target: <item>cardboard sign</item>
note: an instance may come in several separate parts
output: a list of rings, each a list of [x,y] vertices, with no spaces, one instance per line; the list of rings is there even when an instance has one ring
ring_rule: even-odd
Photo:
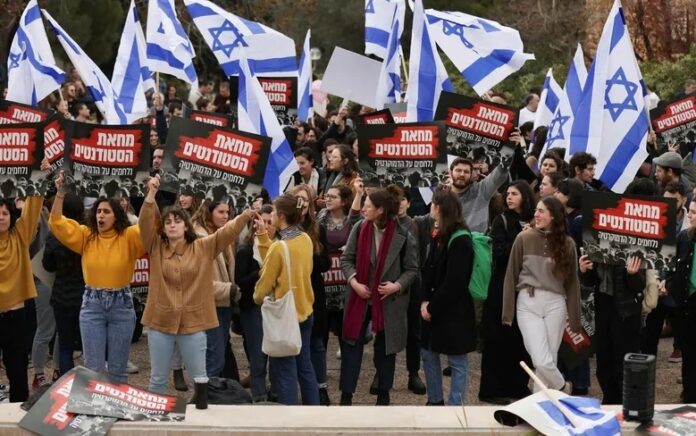
[[[382,63],[365,56],[346,50],[340,47],[335,47],[322,79],[321,91],[374,108],[379,106],[376,101],[380,73]]]
[[[384,109],[382,110],[373,112],[361,115],[358,117],[361,124],[378,124],[382,125],[387,124],[394,124],[394,119],[389,109]]]
[[[83,367],[77,367],[72,369],[53,384],[30,409],[19,422],[19,426],[27,430],[43,436],[76,435],[106,435],[117,419],[113,417],[93,416],[72,413],[67,411],[68,400],[71,394],[76,373],[82,371]]]
[[[187,118],[191,120],[221,127],[229,127],[231,128],[236,127],[236,121],[234,117],[227,114],[208,112],[197,110],[187,111]]]
[[[517,124],[518,111],[511,107],[484,100],[464,96],[448,92],[441,92],[434,120],[443,120],[446,126],[447,153],[452,161],[455,157],[464,157],[476,162],[485,160],[491,169],[501,161],[501,154],[512,153],[512,149],[504,150],[504,145],[508,142],[510,133]]]
[[[25,123],[21,124],[0,124],[0,196],[7,197],[44,195],[49,187],[51,182],[40,169],[43,154],[43,123]]]
[[[583,242],[591,261],[598,263],[625,266],[628,256],[639,256],[644,260],[643,267],[660,271],[673,270],[676,262],[676,200],[669,198],[620,195],[609,192],[584,192],[582,200],[583,228]]]
[[[279,118],[283,118],[281,125],[290,124],[284,119],[296,115],[297,109],[298,80],[297,77],[257,77],[260,84],[273,109]]]
[[[18,103],[12,101],[0,99],[0,124],[31,123],[38,123],[44,121],[48,118],[49,113],[29,105]]]
[[[693,144],[696,143],[696,98],[693,94],[684,98],[665,104],[661,103],[658,107],[650,112],[653,128],[657,136],[659,146],[666,147],[675,144],[680,145],[680,150],[686,153],[690,152]]]
[[[208,198],[218,201],[228,197],[234,204],[236,210],[241,210],[253,201],[253,195],[260,191],[270,150],[270,138],[227,128],[223,128],[176,117],[171,123],[162,165],[162,189],[170,192],[177,193],[187,187],[192,188],[195,197]]]
[[[429,179],[446,169],[446,151],[444,139],[444,126],[442,122],[433,123],[417,123],[374,125],[364,124],[358,130],[359,158],[360,168],[363,172],[362,176],[367,186],[386,186],[393,183],[403,186],[421,186],[413,180]]]
[[[72,413],[110,417],[133,421],[147,420],[152,421],[183,421],[186,413],[186,401],[182,398],[158,394],[137,388],[127,384],[111,380],[108,375],[95,372],[83,367],[77,367],[67,406],[67,411]]]

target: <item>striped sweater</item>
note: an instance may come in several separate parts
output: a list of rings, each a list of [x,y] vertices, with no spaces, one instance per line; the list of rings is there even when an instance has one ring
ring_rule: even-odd
[[[517,292],[529,289],[538,289],[557,293],[566,297],[569,324],[572,330],[576,332],[581,330],[580,313],[580,288],[578,276],[578,263],[575,246],[571,237],[567,235],[565,251],[570,258],[570,272],[563,277],[556,275],[553,271],[554,264],[549,250],[546,232],[534,229],[529,229],[519,233],[514,242],[511,252],[505,277],[503,299],[503,308],[502,319],[504,323],[512,322],[515,314],[515,301]]]

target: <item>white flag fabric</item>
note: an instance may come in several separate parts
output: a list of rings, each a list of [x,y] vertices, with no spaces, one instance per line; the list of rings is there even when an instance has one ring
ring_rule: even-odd
[[[395,103],[400,101],[401,92],[400,59],[400,47],[399,36],[402,25],[398,18],[395,15],[388,43],[386,56],[383,61],[378,85],[376,110],[382,108],[387,104]]]
[[[189,39],[176,15],[174,0],[149,0],[146,29],[147,48],[146,53],[150,71],[169,74],[197,87],[197,75],[193,63],[193,59],[196,55]]]
[[[311,34],[311,30],[308,29],[304,42],[299,64],[298,91],[298,104],[297,117],[302,121],[307,121],[311,118],[313,114],[312,93],[311,89],[312,77],[312,67],[310,55],[310,50],[311,46],[310,42]]]
[[[574,112],[579,107],[582,96],[582,90],[584,86],[587,74],[582,48],[579,44],[570,66],[562,94],[561,94],[558,106],[548,126],[548,130],[547,139],[541,154],[542,157],[546,149],[554,148],[558,148],[566,150],[565,157],[566,161],[570,161],[569,141],[574,118]]]
[[[365,0],[365,54],[368,55],[372,54],[383,59],[386,58],[387,48],[395,15],[401,24],[397,39],[400,39],[403,31],[403,24],[405,21],[405,0]]]
[[[277,117],[258,80],[253,76],[243,51],[240,51],[239,66],[238,121],[240,130],[269,137],[272,139],[270,152],[264,177],[263,185],[269,193],[270,197],[274,198],[280,195],[294,172],[298,170],[298,166],[294,158],[292,150],[278,121]]]
[[[495,22],[460,12],[447,12],[428,9],[426,12],[431,34],[437,44],[452,61],[467,81],[480,96],[495,86],[511,74],[519,70],[527,60],[535,59],[534,55],[525,53],[522,41],[518,31]]]
[[[65,77],[65,73],[55,65],[55,61],[46,34],[37,0],[30,0],[21,16],[17,30],[11,44],[8,57],[8,92],[6,99],[20,103],[34,105],[60,87]]]
[[[539,105],[535,114],[534,129],[541,126],[548,126],[551,121],[559,103],[561,95],[563,91],[553,77],[552,69],[550,68],[547,73],[540,97]]]
[[[127,118],[108,79],[95,63],[89,57],[51,16],[46,10],[42,10],[42,12],[79,75],[93,99],[95,104],[103,115],[107,124],[127,124]]]
[[[240,55],[243,50],[253,74],[292,73],[297,73],[297,61],[294,41],[287,36],[265,25],[239,17],[206,0],[185,0],[184,2],[196,26],[216,57],[226,75],[235,76],[239,74]]]
[[[620,1],[615,0],[603,31],[593,63],[588,74],[581,102],[576,112],[572,129],[570,146],[572,150],[588,152],[597,158],[596,170],[600,180],[617,193],[622,193],[634,177],[637,171],[648,155],[646,147],[649,124],[649,118],[645,106],[645,88],[626,25]]]
[[[416,0],[414,4],[414,10],[410,57],[409,62],[409,82],[407,90],[407,122],[428,122],[433,121],[435,112],[442,90],[452,91],[452,86],[435,44],[429,32],[422,0]]]
[[[148,112],[147,101],[145,95],[146,91],[155,87],[150,70],[147,66],[145,39],[134,0],[131,0],[115,63],[111,82],[120,103],[125,113],[129,124],[140,118],[147,116]]]

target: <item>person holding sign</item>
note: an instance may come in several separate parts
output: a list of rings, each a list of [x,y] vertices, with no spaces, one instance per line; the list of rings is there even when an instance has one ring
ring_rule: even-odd
[[[422,290],[420,310],[422,319],[421,328],[421,352],[427,387],[428,405],[445,405],[442,389],[442,370],[439,355],[446,354],[452,373],[448,405],[463,405],[466,398],[468,365],[467,354],[476,349],[476,324],[473,298],[468,290],[473,268],[474,254],[472,240],[463,221],[461,206],[456,195],[446,190],[437,190],[432,198],[431,215],[436,224],[437,231],[429,245],[427,259],[422,274]]]
[[[563,205],[555,197],[547,197],[538,202],[534,215],[534,227],[523,231],[517,236],[512,247],[504,283],[502,323],[511,327],[515,313],[524,342],[538,376],[549,388],[572,392],[570,384],[566,383],[557,365],[558,350],[563,336],[564,326],[567,318],[572,332],[580,332],[580,292],[577,255],[573,239],[567,235],[567,224]],[[535,391],[541,389],[535,384]]]
[[[407,340],[407,312],[409,300],[407,291],[418,274],[417,246],[413,235],[399,225],[396,218],[399,206],[398,193],[385,189],[378,189],[368,194],[363,209],[364,220],[353,227],[340,263],[350,288],[345,308],[340,387],[342,393],[340,405],[351,405],[360,371],[367,328],[371,321],[372,331],[375,335],[374,346],[374,361],[377,369],[378,387],[377,405],[390,405],[389,393],[393,384],[396,353],[405,348]]]
[[[20,215],[15,207],[14,199],[0,198],[0,278],[0,329],[0,348],[10,385],[10,402],[23,402],[28,398],[27,353],[24,340],[25,334],[25,301],[36,297],[37,293],[29,254],[29,246],[35,236],[44,200],[44,196],[31,196],[26,200]]]
[[[683,392],[681,400],[685,403],[696,403],[696,336],[694,332],[696,328],[696,269],[694,265],[696,261],[696,202],[692,201],[689,207],[687,216],[690,226],[688,230],[681,231],[677,237],[677,263],[675,271],[669,274],[666,281],[666,287],[670,295],[672,295],[676,303],[676,321],[679,326],[678,332],[682,332],[681,338],[682,356],[682,376]]]
[[[215,304],[216,288],[213,281],[219,255],[235,241],[241,230],[256,214],[250,210],[220,226],[207,237],[198,237],[187,213],[179,206],[169,207],[161,215],[155,198],[160,182],[159,175],[148,180],[148,192],[140,213],[139,226],[143,244],[150,257],[150,271],[149,294],[141,324],[149,327],[148,340],[151,364],[150,391],[165,394],[175,343],[179,348],[190,378],[206,377],[206,330],[217,327],[218,323]]]
[[[116,199],[98,199],[93,205],[86,226],[63,216],[63,204],[66,193],[63,189],[65,176],[61,173],[55,181],[58,192],[55,197],[49,221],[50,230],[59,242],[81,256],[85,287],[79,319],[86,368],[103,373],[108,355],[108,370],[111,377],[120,382],[128,382],[127,365],[132,335],[135,327],[136,317],[130,285],[137,259],[145,253],[138,226],[131,226],[125,213]]]

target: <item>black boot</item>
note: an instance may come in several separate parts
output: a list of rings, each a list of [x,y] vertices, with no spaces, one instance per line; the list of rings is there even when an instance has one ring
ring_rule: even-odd
[[[452,372],[452,370],[450,366],[447,366],[442,370],[442,374],[445,376],[451,376]]]
[[[413,373],[409,375],[408,385],[408,389],[415,394],[420,395],[424,395],[426,392],[426,387],[422,381],[417,373]]]
[[[319,388],[319,399],[320,403],[319,404],[323,406],[330,406],[331,404],[330,398],[328,393],[327,388]]]
[[[443,406],[445,405],[444,400],[440,400],[442,401],[432,403],[428,401],[426,404],[426,406]]]
[[[352,399],[353,395],[352,393],[348,393],[342,392],[341,394],[340,405],[343,406],[352,406]]]
[[[378,406],[389,406],[390,404],[390,396],[389,391],[379,391],[377,395],[377,399],[376,404]]]
[[[372,381],[372,382],[370,386],[369,393],[372,395],[377,395],[378,393],[378,378],[376,372],[375,374]]]
[[[181,391],[183,392],[188,391],[188,386],[185,380],[183,373],[183,369],[177,369],[173,370],[173,379],[175,388],[177,391]]]

